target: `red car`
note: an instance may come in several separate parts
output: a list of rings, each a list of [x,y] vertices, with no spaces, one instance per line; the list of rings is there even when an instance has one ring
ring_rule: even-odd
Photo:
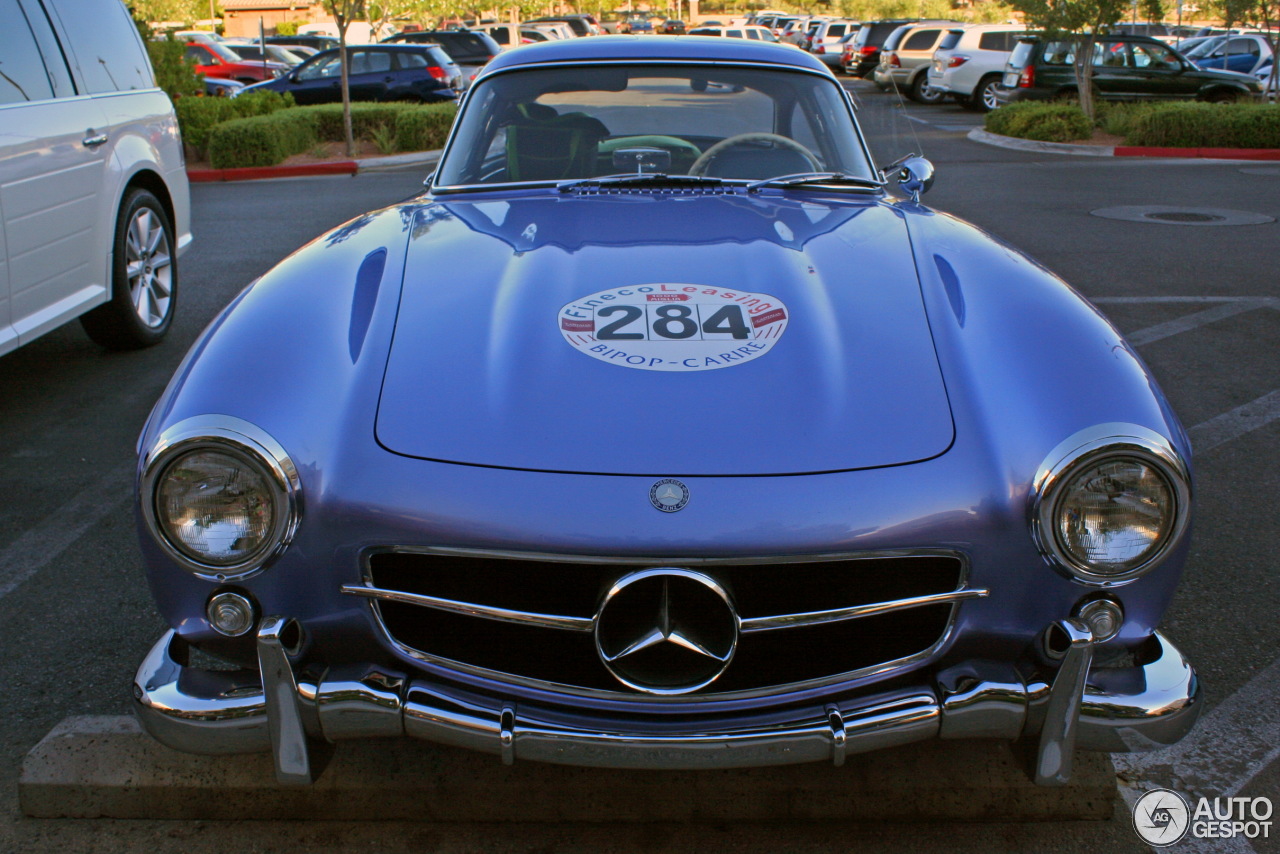
[[[215,42],[193,42],[187,42],[185,56],[187,60],[195,62],[195,72],[212,77],[236,80],[243,83],[252,83],[276,78],[287,72],[289,66],[282,63],[258,60],[244,60],[229,49]]]

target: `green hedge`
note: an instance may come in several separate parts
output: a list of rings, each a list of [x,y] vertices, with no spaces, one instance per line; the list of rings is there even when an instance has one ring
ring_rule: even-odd
[[[255,91],[245,93],[236,98],[214,97],[186,97],[177,99],[174,104],[184,142],[195,150],[197,158],[206,157],[210,134],[214,128],[224,123],[243,118],[266,115],[295,105],[292,94],[281,94],[269,91]]]
[[[1280,148],[1280,105],[1184,103],[1180,102],[1155,105],[1129,119],[1126,144],[1142,146],[1243,148]]]
[[[1046,102],[1025,102],[1003,106],[987,114],[985,120],[985,129],[993,134],[1049,142],[1065,142],[1090,138],[1094,127],[1077,105],[1070,103]]]
[[[340,141],[344,138],[342,104],[326,104],[279,111],[226,121],[211,128],[207,137],[208,159],[214,168],[275,165],[291,155],[305,153],[323,141]],[[394,102],[390,103],[355,103],[351,104],[353,133],[357,139],[373,139],[393,145],[396,150],[407,151],[434,150],[442,147],[456,113],[455,104],[427,105]],[[229,100],[233,104],[247,96],[231,99],[200,99],[211,101]]]
[[[1123,137],[1126,145],[1165,147],[1280,148],[1280,105],[1262,104],[1216,104],[1180,101],[1151,103],[1099,103],[1097,125],[1106,132]],[[985,128],[992,133],[1035,140],[1062,141],[1085,139],[1090,135],[1090,128],[1082,112],[1072,103],[1029,102],[1007,105],[987,114]]]

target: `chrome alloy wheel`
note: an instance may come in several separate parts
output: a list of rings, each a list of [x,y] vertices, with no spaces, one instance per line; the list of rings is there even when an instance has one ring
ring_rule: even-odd
[[[128,226],[125,238],[125,269],[131,301],[140,320],[149,328],[160,327],[169,316],[172,287],[172,260],[171,249],[166,229],[150,207],[143,206],[136,210]]]

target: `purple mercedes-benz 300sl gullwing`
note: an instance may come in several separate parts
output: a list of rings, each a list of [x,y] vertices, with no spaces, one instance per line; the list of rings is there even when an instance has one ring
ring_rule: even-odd
[[[615,36],[539,44],[497,56],[471,86],[439,165],[422,197],[357,218],[305,246],[238,296],[206,330],[154,409],[139,441],[138,496],[142,549],[157,606],[169,625],[135,676],[136,708],[146,729],[167,746],[203,754],[273,751],[281,781],[310,780],[309,743],[401,734],[523,760],[618,767],[699,768],[810,762],[932,738],[1025,739],[1040,783],[1066,781],[1074,748],[1124,752],[1173,743],[1189,730],[1201,707],[1194,669],[1157,627],[1187,558],[1191,487],[1188,438],[1141,359],[1104,317],[1041,265],[965,223],[921,205],[933,168],[919,157],[878,168],[861,135],[851,100],[824,64],[792,47],[722,39]]]

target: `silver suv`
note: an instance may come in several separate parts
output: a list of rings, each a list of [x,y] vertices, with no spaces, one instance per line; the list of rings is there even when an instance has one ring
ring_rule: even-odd
[[[941,101],[944,96],[928,87],[928,72],[934,52],[946,34],[957,23],[946,21],[923,21],[905,25],[894,31],[886,41],[880,55],[879,63],[873,73],[874,82],[882,89],[895,88],[905,92],[911,99],[921,103],[932,104]]]
[[[968,108],[984,112],[994,109],[999,105],[997,94],[1004,68],[1017,41],[1027,31],[1019,25],[1001,24],[986,24],[951,29],[947,32],[934,54],[928,73],[928,85],[933,90],[954,98]]]
[[[141,37],[122,3],[63,0],[3,0],[0,4],[0,232],[0,355],[78,317],[91,338],[107,347],[125,349],[157,343],[171,326],[177,295],[177,258],[191,242],[189,192],[179,132],[171,101],[157,86]]]

